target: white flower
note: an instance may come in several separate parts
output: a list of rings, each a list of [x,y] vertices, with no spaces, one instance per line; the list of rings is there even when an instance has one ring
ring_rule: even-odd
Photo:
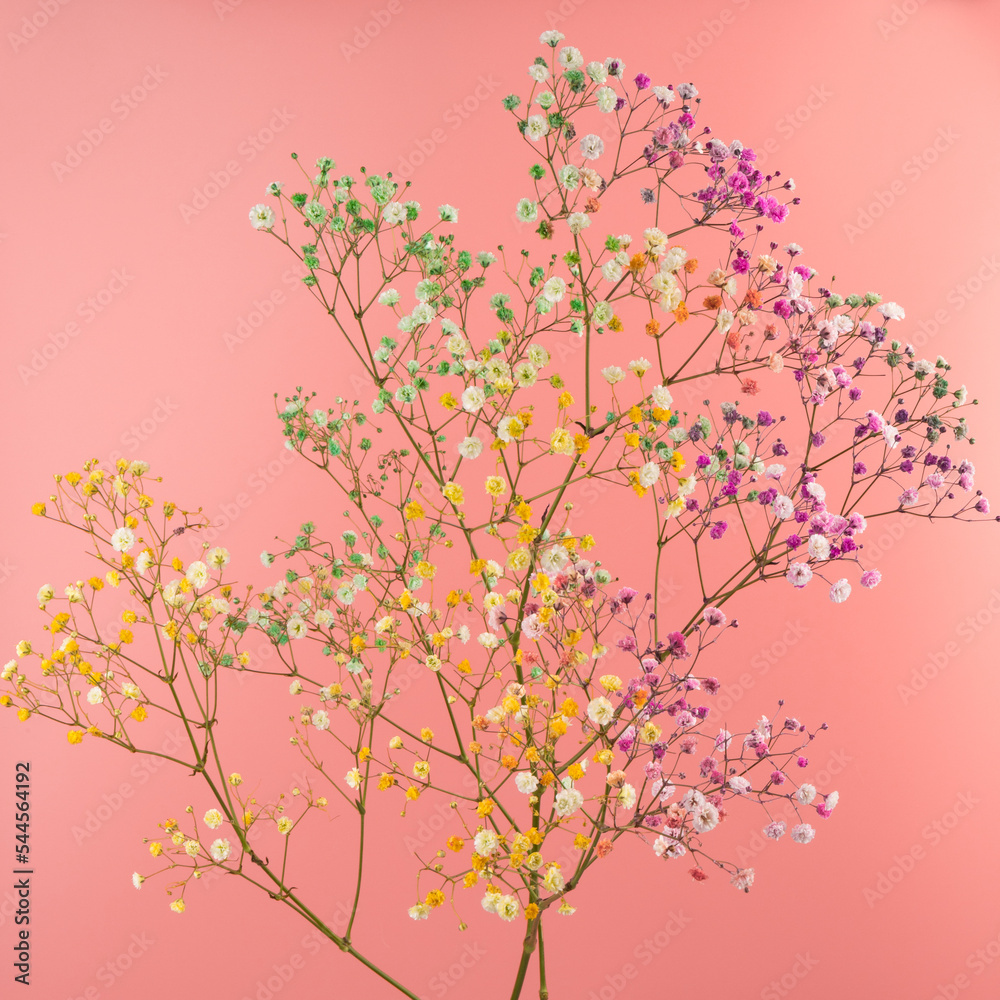
[[[102,689],[98,686],[92,686],[87,693],[87,700],[89,704],[95,706],[103,703],[104,697]]]
[[[196,589],[200,589],[205,586],[208,580],[208,569],[205,563],[199,560],[195,560],[187,567],[186,576],[187,581]]]
[[[561,817],[566,817],[572,815],[583,805],[584,798],[581,792],[574,788],[563,788],[556,794],[554,803],[557,814]]]
[[[609,113],[615,110],[617,103],[618,95],[612,87],[602,86],[596,92],[595,96],[598,109],[602,112]]]
[[[771,508],[773,513],[779,520],[784,520],[791,516],[794,512],[794,502],[787,496],[783,495],[779,495],[772,501]]]
[[[577,235],[584,229],[590,225],[590,219],[588,214],[584,212],[573,212],[567,218],[567,224],[572,235]]]
[[[768,478],[778,480],[783,476],[786,470],[785,466],[779,463],[774,463],[767,466],[764,473],[765,477]]]
[[[559,65],[568,70],[573,70],[578,69],[584,65],[583,60],[583,56],[578,48],[571,46],[566,46],[561,49],[557,58]]]
[[[602,277],[609,282],[616,282],[621,279],[623,272],[623,267],[617,260],[613,259],[606,262],[601,269]]]
[[[791,584],[797,588],[802,588],[810,581],[813,575],[813,571],[805,561],[792,562],[786,573],[786,578]]]
[[[692,816],[692,821],[694,829],[699,833],[703,833],[708,832],[718,825],[719,821],[719,814],[717,808],[710,803],[706,802],[703,806],[693,811]]]
[[[652,847],[655,854],[660,857],[673,858],[678,858],[683,856],[687,853],[684,845],[679,841],[671,836],[661,835],[654,840]]]
[[[835,808],[839,801],[840,796],[838,791],[829,792],[825,797],[825,805],[827,809],[831,811]]]
[[[668,409],[672,405],[673,397],[668,388],[662,385],[656,385],[651,391],[651,399],[654,407],[662,409]]]
[[[834,583],[831,587],[830,594],[830,599],[835,603],[842,603],[847,600],[851,592],[851,585],[846,578],[841,578]]]
[[[905,318],[905,311],[902,306],[894,302],[883,302],[878,305],[877,310],[884,317],[888,320],[901,320]]]
[[[499,638],[493,633],[487,631],[477,635],[477,640],[480,645],[487,649],[494,649],[499,647]]]
[[[596,725],[602,727],[612,723],[614,716],[614,708],[609,699],[604,696],[598,696],[590,701],[587,710],[588,718]]]
[[[457,222],[458,214],[458,209],[449,204],[445,204],[438,206],[439,218],[443,221],[455,223]]]
[[[548,117],[541,113],[540,115],[533,115],[528,117],[524,133],[526,137],[532,141],[537,142],[548,133],[549,129]]]
[[[134,872],[132,876],[132,882],[134,886],[137,890],[141,888],[142,884],[145,880],[143,876],[139,872]]]
[[[415,920],[425,920],[429,918],[430,912],[430,905],[423,903],[417,903],[409,908],[407,912],[410,917]]]
[[[263,203],[257,203],[250,211],[249,218],[253,227],[258,230],[265,229],[270,229],[274,226],[275,220],[275,215],[272,209],[267,205]]]
[[[808,553],[811,558],[822,561],[829,559],[830,553],[830,544],[828,539],[820,533],[810,535],[808,543]]]
[[[312,725],[318,730],[323,731],[329,729],[330,723],[330,719],[328,713],[324,710],[318,710],[312,713]]]
[[[518,219],[525,222],[532,222],[536,220],[538,212],[538,202],[527,198],[521,198],[518,202],[516,208],[516,214]]]
[[[546,367],[550,362],[550,355],[548,350],[543,346],[539,344],[533,344],[529,346],[528,353],[529,360],[539,369]]]
[[[535,792],[539,783],[538,778],[533,774],[529,772],[520,772],[515,777],[515,784],[519,792],[526,794],[531,794]]]
[[[643,357],[640,357],[631,361],[628,366],[630,370],[640,378],[648,371],[651,366],[651,362]]]
[[[553,303],[558,303],[564,297],[566,290],[566,283],[564,279],[557,276],[553,276],[544,283],[541,290],[541,295]]]
[[[799,802],[804,805],[810,805],[815,799],[817,792],[816,787],[808,783],[803,783],[797,791],[796,796]]]
[[[752,788],[750,781],[742,775],[737,775],[730,778],[727,783],[729,788],[737,794],[742,795],[749,793]]]
[[[637,794],[634,786],[626,782],[621,787],[618,792],[617,797],[618,805],[626,810],[630,810],[634,808],[637,800]]]
[[[516,898],[512,895],[506,894],[501,896],[497,901],[495,911],[500,918],[508,922],[512,921],[517,917],[519,910],[519,905]]]
[[[203,820],[210,829],[216,829],[223,824],[223,815],[216,809],[209,809],[204,815]]]
[[[473,460],[481,455],[483,448],[483,443],[477,436],[468,436],[457,445],[457,449],[462,457],[466,459]]]
[[[594,160],[600,157],[604,151],[604,143],[602,137],[592,133],[583,137],[580,142],[580,152],[584,159],[590,160]]]
[[[286,626],[287,633],[290,639],[298,639],[306,636],[308,632],[308,626],[304,620],[298,615],[294,615],[288,619]]]
[[[626,374],[619,366],[609,366],[601,369],[601,374],[610,385],[616,384],[622,381],[626,378]]]
[[[111,543],[113,548],[119,552],[127,552],[136,544],[136,537],[133,531],[129,528],[124,526],[115,530],[111,536]]]
[[[231,556],[228,550],[223,547],[215,547],[208,552],[207,557],[208,564],[217,569],[221,569],[230,562]]]
[[[586,65],[586,72],[593,82],[600,84],[604,84],[608,76],[606,67],[601,62],[593,61]]]
[[[485,403],[485,394],[483,390],[476,386],[470,386],[463,391],[461,395],[461,400],[463,408],[468,412],[477,412]]]
[[[811,843],[815,836],[815,829],[809,824],[803,824],[795,825],[790,832],[790,836],[793,842],[803,844]]]
[[[484,857],[488,857],[500,849],[499,838],[495,832],[488,830],[484,830],[477,833],[474,838],[474,846],[476,853]]]
[[[361,775],[358,767],[353,767],[345,775],[345,782],[353,789],[358,788],[361,782]]]
[[[817,482],[810,482],[805,485],[805,490],[812,498],[821,503],[825,502],[826,498],[826,491],[824,487]]]
[[[647,489],[653,486],[660,478],[660,466],[656,461],[646,462],[639,470],[638,475],[638,481],[639,485]]]
[[[406,211],[405,207],[401,202],[393,201],[386,204],[382,210],[382,215],[385,221],[391,225],[400,225],[406,220]]]

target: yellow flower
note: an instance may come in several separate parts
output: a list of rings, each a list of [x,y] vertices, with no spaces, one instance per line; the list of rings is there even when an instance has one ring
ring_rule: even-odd
[[[414,762],[412,770],[415,777],[425,780],[429,777],[430,765],[428,761],[423,761],[419,760]]]
[[[560,409],[565,409],[571,407],[575,401],[574,398],[570,392],[564,391],[557,397],[557,404]]]
[[[620,690],[622,686],[622,679],[616,675],[610,674],[606,674],[599,677],[599,682],[606,691],[611,692]]]
[[[589,837],[581,833],[575,836],[573,844],[574,848],[578,850],[586,850],[590,843]]]
[[[407,800],[416,800],[420,794],[420,788],[417,786],[409,786],[406,791],[405,796]]]
[[[362,763],[368,760],[371,755],[371,751],[369,747],[363,746],[359,751],[358,756],[358,760]]]
[[[524,910],[524,915],[527,920],[533,920],[538,916],[539,908],[537,904],[533,903],[529,903]]]
[[[445,894],[440,890],[433,890],[428,892],[425,901],[426,905],[433,907],[440,907],[445,901]]]
[[[158,841],[155,841],[149,844],[149,851],[153,857],[158,857],[162,855],[163,851],[163,847],[162,843]]]
[[[455,409],[457,405],[457,401],[454,395],[450,392],[446,392],[439,399],[440,404],[448,410]]]
[[[277,822],[277,828],[279,833],[286,836],[292,829],[294,824],[292,819],[287,816],[281,816]]]
[[[412,597],[409,590],[404,590],[399,599],[400,606],[403,610],[407,610],[412,605]]]
[[[471,754],[479,754],[482,750],[482,745],[477,741],[473,741],[468,744],[468,748]]]
[[[379,777],[378,786],[378,790],[386,790],[392,787],[396,782],[395,776],[387,772],[382,772]]]
[[[415,501],[411,501],[404,507],[404,513],[407,520],[417,520],[421,519],[425,516],[422,505]]]
[[[464,841],[462,837],[452,835],[454,836],[449,837],[446,843],[447,847],[454,852],[460,852],[464,847]]]
[[[469,888],[475,886],[479,880],[478,874],[474,871],[470,871],[465,876],[463,881],[464,887]]]
[[[567,768],[567,774],[574,780],[581,780],[585,774],[582,766],[577,762],[575,762]]]
[[[675,471],[679,471],[685,467],[687,463],[681,452],[675,451],[670,460],[671,468]]]
[[[561,454],[568,455],[573,453],[575,446],[573,437],[565,428],[559,427],[555,427],[550,434],[550,451],[555,454]]]
[[[478,802],[476,811],[478,816],[483,817],[489,816],[493,812],[495,803],[490,797]]]
[[[65,477],[66,481],[71,484],[69,485],[75,486],[79,483],[82,477],[77,471],[72,471],[67,473]]]
[[[132,643],[134,639],[133,633],[127,629],[121,629],[119,632],[119,639],[121,643],[126,644]]]
[[[143,705],[139,705],[131,712],[131,716],[135,721],[140,722],[144,721],[147,717],[147,711]]]
[[[421,729],[420,736],[421,740],[426,743],[431,743],[434,737],[433,731],[429,727],[425,727]]]
[[[45,516],[46,512],[46,505],[42,502],[37,502],[32,505],[31,510],[32,514],[38,516]]]
[[[529,544],[534,541],[539,532],[539,528],[526,523],[520,527],[516,536],[516,540],[520,543],[525,544]]]
[[[595,753],[593,759],[595,763],[601,764],[609,767],[613,761],[614,757],[613,751],[608,748],[604,748]]]
[[[170,909],[175,912],[179,914],[184,912],[185,908],[185,903],[183,899],[179,899],[170,903]]]
[[[30,717],[31,713],[29,709],[22,707],[17,712],[17,717],[19,721],[23,722],[27,721]]]
[[[500,476],[493,475],[488,477],[485,482],[485,489],[488,494],[494,497],[498,497],[505,493],[507,489],[506,481]]]
[[[453,482],[447,484],[443,491],[445,497],[452,503],[458,506],[464,503],[464,491],[462,487]]]

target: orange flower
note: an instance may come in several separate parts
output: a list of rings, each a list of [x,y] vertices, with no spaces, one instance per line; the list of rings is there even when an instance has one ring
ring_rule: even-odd
[[[685,322],[689,317],[689,311],[686,305],[686,303],[682,302],[678,306],[673,313],[676,322],[681,323]]]
[[[721,297],[717,295],[711,295],[706,297],[703,303],[704,308],[709,309],[717,309],[721,307],[722,303]]]
[[[592,214],[598,212],[601,206],[599,200],[595,197],[587,197],[585,204],[585,210],[588,214]]]
[[[660,332],[660,324],[656,319],[652,319],[645,325],[645,331],[647,335],[654,337],[658,336]]]
[[[760,291],[756,289],[748,289],[744,303],[756,309],[759,309],[762,303],[762,297]]]
[[[698,262],[697,258],[689,258],[685,263],[683,268],[685,272],[690,274],[695,272],[698,266]]]
[[[646,254],[634,254],[629,261],[629,269],[634,272],[638,272],[644,269],[646,261]]]

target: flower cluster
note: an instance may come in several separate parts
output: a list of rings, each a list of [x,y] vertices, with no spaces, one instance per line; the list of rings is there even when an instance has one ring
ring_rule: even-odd
[[[335,797],[358,819],[362,852],[366,815],[381,795],[406,810],[428,795],[445,801],[451,819],[431,857],[417,857],[416,921],[448,903],[466,927],[470,900],[502,921],[527,921],[514,995],[520,992],[546,910],[571,915],[583,875],[628,836],[662,862],[685,858],[696,883],[717,871],[748,892],[756,873],[716,855],[711,833],[745,802],[759,807],[765,836],[807,845],[838,804],[838,793],[810,783],[808,746],[826,724],[810,726],[778,708],[735,731],[714,703],[726,684],[701,666],[733,622],[723,608],[749,586],[772,581],[787,601],[820,578],[834,604],[882,579],[864,555],[864,531],[873,518],[894,514],[972,521],[990,511],[974,480],[965,386],[954,387],[946,359],[926,360],[890,332],[905,310],[871,292],[842,296],[825,286],[801,246],[764,237],[798,202],[793,181],[760,170],[752,147],[712,135],[693,84],[661,85],[615,58],[589,62],[553,30],[528,70],[531,91],[502,100],[534,159],[515,215],[542,247],[471,251],[455,242],[459,210],[447,203],[429,213],[387,174],[341,174],[323,157],[294,194],[273,181],[249,221],[287,247],[305,267],[304,281],[363,373],[363,400],[296,390],[276,406],[286,446],[324,473],[344,506],[336,528],[309,520],[260,561],[273,574],[262,588],[236,587],[227,550],[199,539],[209,523],[199,514],[153,498],[148,466],[140,460],[64,474],[33,513],[84,529],[105,575],[38,591],[51,639],[41,651],[24,639],[3,671],[3,706],[65,724],[71,744],[90,734],[136,752],[153,752],[140,727],[153,712],[183,723],[188,745],[169,758],[199,776],[212,800],[201,819],[167,820],[148,850],[170,876],[171,908],[182,913],[189,880],[220,870],[260,885],[351,954],[364,865],[346,933],[338,936],[286,874],[295,829]],[[293,790],[294,808],[241,795],[242,776],[223,771],[215,721],[224,707],[224,672],[285,678],[293,745],[313,770],[309,788]],[[688,544],[698,583],[684,612],[661,613],[662,568]],[[585,510],[608,489],[629,525],[629,580],[648,572],[649,589],[624,585],[614,556],[621,530]],[[113,626],[100,624],[97,593],[110,588],[125,597]],[[615,189],[623,192],[632,235],[605,224]],[[441,695],[436,716],[406,693],[421,676]],[[283,841],[278,865],[252,843],[260,830]],[[679,398],[709,384],[715,400],[692,412]],[[261,643],[278,662],[261,663]]]

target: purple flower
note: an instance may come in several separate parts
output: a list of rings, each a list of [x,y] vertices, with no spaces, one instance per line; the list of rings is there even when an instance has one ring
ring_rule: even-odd
[[[709,533],[711,538],[714,540],[720,539],[724,534],[728,526],[727,522],[723,521],[719,521],[713,523]]]
[[[643,73],[638,73],[634,80],[636,87],[640,90],[647,89],[651,83],[651,78],[647,75]]]
[[[669,645],[670,654],[675,657],[681,659],[687,658],[691,655],[687,648],[684,634],[678,631],[675,631],[668,634],[667,638]]]

